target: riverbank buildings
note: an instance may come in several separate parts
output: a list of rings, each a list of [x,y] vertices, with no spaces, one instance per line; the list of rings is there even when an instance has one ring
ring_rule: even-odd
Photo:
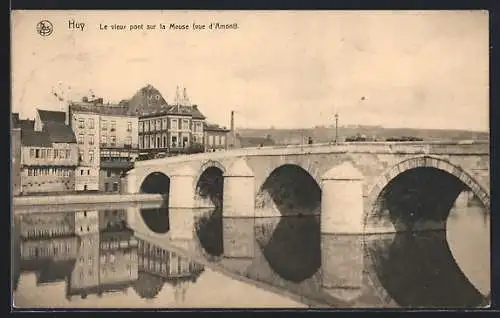
[[[102,98],[91,100],[85,98],[80,102],[70,102],[69,107],[69,120],[78,142],[79,164],[76,170],[75,181],[75,189],[79,191],[120,192],[120,179],[133,165],[138,155],[138,116],[122,105],[104,104]]]
[[[178,86],[173,104],[169,104],[157,89],[150,85],[147,85],[139,90],[132,98],[122,102],[128,106],[131,111],[135,111],[139,113],[139,137],[140,159],[150,159],[181,154],[195,153],[204,151],[204,136],[205,117],[197,105],[191,103],[187,95],[186,89],[183,89],[182,97]]]
[[[63,112],[37,109],[35,120],[20,120],[17,114],[13,114],[13,129],[19,128],[20,140],[21,147],[19,164],[13,163],[14,185],[18,187],[18,194],[32,194],[37,193],[42,194],[74,191],[74,172],[78,162],[78,156],[76,139],[71,127],[65,124],[65,113]],[[13,158],[19,155],[17,148]],[[20,178],[20,185],[16,184]],[[19,178],[15,175],[19,172]]]

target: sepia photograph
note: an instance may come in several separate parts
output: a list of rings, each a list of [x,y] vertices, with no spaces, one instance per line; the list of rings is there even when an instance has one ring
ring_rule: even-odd
[[[11,304],[13,309],[92,309],[251,308],[412,309],[489,308],[491,304],[489,85],[489,16],[487,11],[200,11],[193,10],[105,11],[12,10],[11,15],[11,269]]]

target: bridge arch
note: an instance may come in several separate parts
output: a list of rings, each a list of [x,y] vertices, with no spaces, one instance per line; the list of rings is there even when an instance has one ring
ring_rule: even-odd
[[[151,193],[160,194],[164,197],[162,206],[158,208],[146,209],[140,209],[140,215],[148,229],[157,234],[164,234],[168,232],[170,228],[169,217],[169,204],[170,182],[170,178],[165,174],[161,172],[152,172],[145,177],[142,181],[139,189],[140,193]]]
[[[195,198],[197,207],[211,207],[220,208],[222,207],[223,191],[223,176],[226,170],[222,164],[216,161],[209,160],[202,163],[194,180]]]
[[[319,215],[321,204],[321,188],[315,177],[300,165],[287,163],[276,167],[267,177],[263,183],[258,189],[256,199],[256,210],[265,215],[263,216],[289,216],[312,215]]]
[[[467,263],[463,268],[459,259],[466,255],[480,262],[476,257],[483,255],[482,249],[464,254],[463,248],[457,255],[453,251],[452,244],[462,244],[449,234],[450,224],[456,222],[448,219],[452,206],[460,192],[466,190],[472,192],[482,204],[484,216],[489,213],[489,193],[474,176],[459,166],[443,158],[426,155],[403,160],[389,169],[379,177],[376,183],[368,192],[368,207],[365,211],[364,220],[365,234],[378,227],[389,231],[381,236],[369,236],[364,245],[366,249],[365,254],[369,256],[365,262],[371,283],[379,292],[386,305],[413,306],[435,306],[439,307],[472,306],[481,306],[488,300],[484,293],[487,287],[476,279],[478,274],[467,275]],[[412,293],[400,293],[401,289],[412,290]],[[394,232],[385,226],[392,223]],[[472,244],[485,244],[480,239]],[[466,224],[473,220],[464,219]],[[448,297],[451,293],[456,296]]]
[[[364,223],[365,227],[369,222],[369,218],[374,216],[377,211],[383,191],[395,178],[411,170],[422,168],[428,168],[438,170],[454,177],[473,192],[476,197],[480,200],[488,212],[490,208],[490,196],[488,191],[469,173],[459,166],[452,163],[447,160],[434,156],[425,155],[411,158],[402,161],[385,171],[368,191],[368,209],[365,209]]]

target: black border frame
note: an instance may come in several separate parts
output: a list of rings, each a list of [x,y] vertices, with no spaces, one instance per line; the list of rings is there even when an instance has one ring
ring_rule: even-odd
[[[441,10],[488,10],[490,18],[490,141],[491,229],[491,267],[492,283],[491,294],[492,300],[491,309],[463,310],[376,310],[361,310],[353,309],[349,310],[327,309],[318,310],[314,309],[300,310],[279,309],[275,310],[244,309],[240,310],[224,309],[216,310],[212,309],[168,310],[111,310],[97,309],[97,312],[135,314],[142,312],[153,312],[157,313],[166,312],[215,312],[219,314],[229,312],[271,312],[275,313],[316,312],[380,312],[385,314],[394,313],[420,313],[424,314],[434,312],[444,313],[463,312],[493,312],[500,311],[500,230],[495,229],[500,222],[500,216],[495,213],[499,205],[499,199],[497,195],[498,157],[498,143],[500,111],[499,109],[498,78],[495,71],[498,65],[498,51],[500,27],[500,3],[494,0],[474,1],[445,1],[419,0],[401,2],[384,0],[374,1],[348,0],[338,1],[329,5],[317,0],[304,2],[286,1],[275,2],[258,0],[233,2],[221,0],[211,3],[199,3],[195,1],[168,1],[153,0],[104,2],[103,0],[75,0],[71,1],[57,0],[11,0],[7,22],[7,41],[9,45],[4,45],[3,61],[7,61],[8,79],[7,98],[9,102],[8,113],[4,118],[7,122],[5,127],[10,127],[10,89],[10,10],[31,10],[35,9],[54,10],[78,9],[89,10],[109,9],[172,10],[184,9],[209,10],[316,10],[323,10],[327,9],[344,10],[348,9],[357,10],[389,9],[394,10],[408,9]],[[6,308],[10,308],[9,313],[14,314],[29,314],[34,311],[16,309],[12,308],[11,280],[10,269],[6,271],[8,284]],[[62,315],[68,313],[73,315],[93,313],[98,314],[95,310],[78,310],[36,310],[37,314]],[[8,197],[4,202],[9,202],[8,213],[3,212],[2,216],[8,218],[5,223],[11,223],[11,194],[10,183],[6,182],[6,186]],[[4,242],[10,242],[10,230],[3,232],[5,238]],[[7,171],[4,175],[10,175],[10,159],[7,165]],[[7,142],[10,150],[10,129]]]

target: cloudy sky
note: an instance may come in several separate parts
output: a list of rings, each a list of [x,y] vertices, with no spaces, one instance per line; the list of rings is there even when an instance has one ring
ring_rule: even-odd
[[[488,14],[481,11],[416,12],[364,11],[269,12],[123,11],[48,12],[20,11],[12,14],[12,94],[13,110],[25,118],[34,116],[35,108],[58,109],[63,108],[50,92],[54,88],[65,91],[68,98],[79,98],[90,89],[107,101],[114,102],[130,97],[144,85],[150,84],[159,89],[168,101],[173,101],[176,85],[185,86],[192,102],[197,103],[210,121],[228,126],[230,110],[236,110],[236,125],[242,127],[304,127],[333,124],[333,113],[339,112],[340,124],[364,124],[391,127],[444,128],[488,130],[489,81],[488,42]],[[221,23],[238,23],[238,30],[170,31],[128,31],[129,24],[193,24]],[[36,33],[36,24],[43,19],[50,20],[54,26],[53,34],[44,38]],[[99,30],[100,24],[126,24],[127,31]],[[86,24],[83,31],[67,29],[70,18]]]

